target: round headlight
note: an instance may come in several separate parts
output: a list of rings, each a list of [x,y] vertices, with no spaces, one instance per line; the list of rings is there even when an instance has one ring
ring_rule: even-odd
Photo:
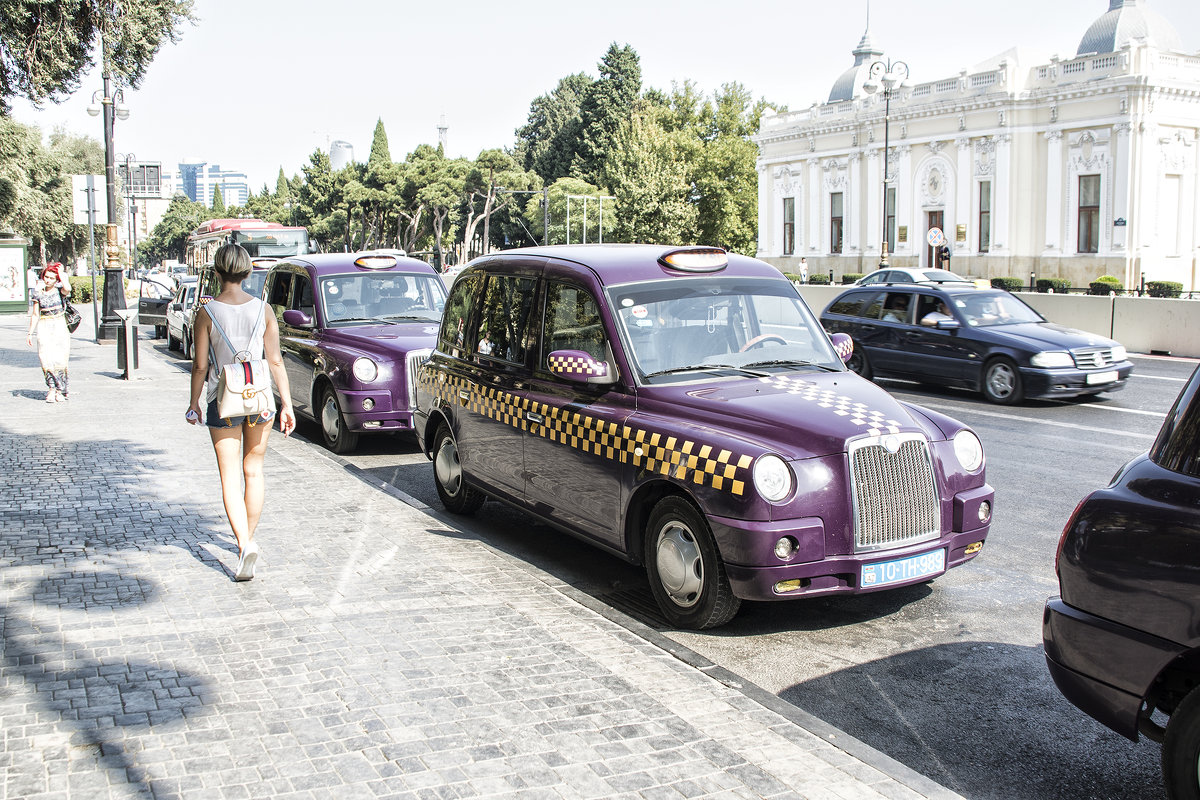
[[[1112,358],[1114,362],[1121,362],[1127,360],[1127,351],[1125,347],[1120,345],[1117,345],[1112,348]]]
[[[1074,365],[1073,359],[1070,353],[1062,351],[1044,351],[1036,354],[1031,357],[1030,362],[1033,366],[1045,368],[1055,368],[1070,367]]]
[[[378,366],[372,359],[365,357],[359,357],[353,363],[352,372],[355,378],[363,382],[370,382],[376,379],[378,375]]]
[[[776,455],[764,455],[755,462],[752,473],[755,487],[759,494],[765,499],[771,502],[777,502],[784,499],[792,492],[793,484],[792,474],[786,463]]]
[[[984,460],[984,453],[982,445],[979,439],[972,431],[964,429],[959,431],[953,438],[954,451],[957,458],[964,469],[969,472],[973,472],[979,469]]]

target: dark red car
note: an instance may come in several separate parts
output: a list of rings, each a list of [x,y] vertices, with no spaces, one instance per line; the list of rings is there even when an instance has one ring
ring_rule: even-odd
[[[1150,451],[1124,465],[1108,487],[1091,494],[1077,506],[1060,539],[1056,563],[1061,595],[1049,598],[1044,611],[1043,635],[1046,660],[1053,679],[1068,700],[1102,723],[1135,741],[1140,733],[1163,744],[1164,776],[1171,798],[1200,798],[1200,373],[1197,369],[1177,399]],[[1156,711],[1170,717],[1164,729],[1153,717]]]
[[[488,497],[500,499],[645,568],[657,603],[672,625],[705,629],[729,621],[743,599],[773,600],[881,590],[930,580],[978,553],[988,533],[994,492],[985,480],[983,447],[970,429],[944,415],[903,402],[844,368],[850,338],[827,335],[788,279],[767,263],[715,249],[632,245],[581,245],[508,251],[474,261],[453,284],[433,353],[419,373],[414,427],[433,463],[437,489],[447,509],[471,513]]]

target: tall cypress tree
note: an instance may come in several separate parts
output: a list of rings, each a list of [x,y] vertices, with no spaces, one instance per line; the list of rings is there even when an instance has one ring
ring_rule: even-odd
[[[580,137],[571,172],[575,176],[600,186],[605,161],[621,126],[631,119],[635,102],[641,91],[640,58],[631,46],[620,47],[613,41],[599,65],[600,77],[585,93],[580,106]]]

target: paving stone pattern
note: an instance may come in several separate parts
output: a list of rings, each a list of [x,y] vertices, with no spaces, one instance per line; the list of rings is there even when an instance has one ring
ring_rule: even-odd
[[[144,339],[134,381],[119,379],[114,347],[89,341],[90,315],[74,339],[70,403],[47,405],[35,353],[24,344],[25,317],[0,315],[0,642],[1,798],[445,798],[478,797],[587,798],[912,798],[924,795],[567,597],[532,569],[358,479],[317,447],[273,433],[267,461],[268,500],[257,538],[263,551],[254,581],[233,583],[236,547],[224,521],[215,461],[206,432],[185,424],[187,366]]]

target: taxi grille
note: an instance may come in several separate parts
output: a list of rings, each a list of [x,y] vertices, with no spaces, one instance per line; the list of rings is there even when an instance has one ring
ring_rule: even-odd
[[[1106,367],[1116,363],[1111,348],[1089,348],[1070,351],[1077,367],[1082,369]]]
[[[932,462],[927,441],[923,436],[914,433],[873,437],[852,443],[849,452],[854,513],[855,552],[894,548],[937,537],[940,531],[940,508]],[[896,452],[891,453],[885,445],[889,441],[896,446]]]
[[[417,409],[416,390],[417,379],[421,365],[429,359],[432,353],[430,348],[409,351],[406,356],[406,373],[405,377],[407,394],[408,409],[413,410]]]

